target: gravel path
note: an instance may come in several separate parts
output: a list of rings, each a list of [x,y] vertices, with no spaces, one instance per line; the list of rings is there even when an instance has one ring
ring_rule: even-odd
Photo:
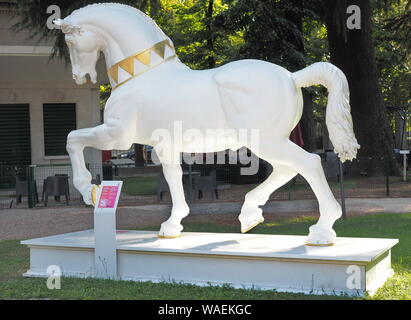
[[[84,230],[93,228],[93,208],[61,208],[47,209],[43,208],[35,209],[14,209],[0,210],[0,240],[17,239],[26,239],[53,235]],[[126,207],[124,208],[118,208],[117,217],[117,229],[136,229],[151,226],[158,226],[169,217],[169,210],[146,210],[135,207]],[[205,214],[193,214],[184,219],[184,222],[198,222],[219,223],[227,225],[238,225],[239,229],[238,213],[229,213],[223,214],[207,213]],[[266,215],[266,221],[269,221],[279,216]]]
[[[13,239],[26,239],[84,230],[93,228],[93,208],[77,207],[62,207],[53,208],[17,209],[0,210],[0,240]],[[149,206],[125,207],[119,207],[117,213],[117,229],[136,229],[151,226],[158,226],[169,217],[170,205],[147,205]],[[192,206],[192,213],[183,222],[200,222],[219,223],[227,225],[236,225],[240,228],[238,217],[241,205],[240,203],[196,204]],[[383,212],[392,213],[411,212],[411,198],[389,198],[385,199],[347,199],[347,210],[350,216]],[[318,215],[317,202],[312,200],[300,200],[298,201],[284,201],[270,202],[264,207],[265,219],[268,222],[275,220],[280,216]]]
[[[52,235],[89,229],[93,228],[93,208],[65,207],[49,209],[45,208],[31,209],[18,209],[0,210],[0,239],[22,239]],[[162,214],[150,215],[146,213],[137,214],[137,210],[119,210],[117,217],[117,227],[121,229],[134,228],[158,224],[167,218]]]

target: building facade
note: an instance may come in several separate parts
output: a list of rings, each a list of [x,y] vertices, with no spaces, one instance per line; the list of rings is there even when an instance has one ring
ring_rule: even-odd
[[[14,32],[9,29],[19,18],[13,1],[0,2],[0,165],[56,165],[69,163],[69,158],[65,149],[67,134],[72,130],[100,125],[99,84],[95,85],[90,83],[82,86],[77,86],[72,78],[71,67],[59,59],[49,60],[52,49],[52,43],[40,42],[35,39],[28,40],[28,32]],[[92,149],[86,147],[85,154],[86,163],[101,163],[101,151]],[[98,66],[100,84],[106,82],[104,61],[99,61]]]

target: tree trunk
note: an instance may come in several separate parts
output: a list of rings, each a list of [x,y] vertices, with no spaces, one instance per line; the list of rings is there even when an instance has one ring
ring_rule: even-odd
[[[314,151],[316,148],[316,140],[314,126],[315,126],[313,112],[313,108],[312,95],[306,89],[302,89],[303,95],[303,102],[304,104],[302,117],[299,124],[301,128],[304,144],[303,148],[308,151]],[[297,15],[293,12],[284,14],[289,21],[293,22],[301,33],[303,32],[303,18],[301,15]],[[298,8],[303,11],[304,5],[304,0],[285,0],[291,3],[294,8]],[[296,41],[294,44],[297,50],[302,53],[305,53],[303,39],[300,41]],[[295,70],[289,70],[292,71],[297,71],[306,67],[306,65],[301,63],[295,66]]]
[[[144,162],[143,151],[144,145],[138,144],[134,144],[135,160],[135,165],[136,167],[140,166],[144,166],[145,160]]]
[[[407,146],[405,132],[405,120],[406,115],[400,111],[396,111],[394,114],[395,122],[395,147],[399,149],[407,149]]]
[[[214,0],[209,0],[208,3],[205,16],[206,20],[205,21],[208,37],[207,38],[207,47],[209,54],[209,55],[207,59],[208,63],[208,68],[214,68],[216,64],[215,58],[210,54],[215,52],[214,51],[214,47],[213,32],[211,25],[211,20],[213,16],[214,8]]]
[[[313,104],[312,97],[311,93],[304,89],[302,89],[303,95],[303,113],[300,122],[302,133],[304,144],[304,149],[310,152],[317,150],[316,145],[315,125],[313,111]]]
[[[341,69],[345,74],[349,82],[351,111],[353,119],[355,135],[361,147],[357,158],[371,158],[378,159],[385,156],[391,157],[393,150],[393,134],[390,127],[378,81],[378,77],[373,44],[371,36],[371,13],[370,0],[324,0],[326,11],[326,20],[331,58],[331,62]],[[346,24],[347,18],[352,14],[346,14],[348,5],[357,5],[361,11],[361,20],[360,29],[349,30]],[[391,161],[392,168],[396,167],[395,162]]]

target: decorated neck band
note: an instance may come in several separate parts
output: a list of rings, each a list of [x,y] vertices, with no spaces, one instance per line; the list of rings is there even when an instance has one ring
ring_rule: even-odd
[[[108,75],[115,84],[113,90],[132,79],[158,66],[163,63],[176,57],[174,48],[170,41],[166,39],[136,54],[126,58],[110,67],[108,71]]]

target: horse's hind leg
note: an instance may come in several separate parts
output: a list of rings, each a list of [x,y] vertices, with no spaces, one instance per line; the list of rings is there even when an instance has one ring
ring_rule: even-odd
[[[332,227],[335,221],[341,217],[342,212],[339,204],[332,193],[326,180],[319,156],[305,151],[287,139],[277,139],[269,143],[270,148],[260,148],[261,151],[259,156],[271,163],[285,165],[293,168],[307,180],[315,194],[319,203],[320,218],[316,224],[310,227],[310,232],[307,241],[308,244],[319,245],[328,245],[333,244],[336,235]]]
[[[246,194],[244,203],[242,207],[239,219],[241,223],[241,232],[245,233],[263,221],[262,210],[259,206],[264,205],[268,200],[270,195],[279,188],[296,176],[297,172],[289,166],[280,164],[274,164],[272,161],[273,171],[269,177],[262,183]]]

